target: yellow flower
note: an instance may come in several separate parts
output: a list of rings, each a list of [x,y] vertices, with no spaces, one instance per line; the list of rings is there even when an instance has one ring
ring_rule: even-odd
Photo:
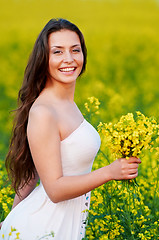
[[[17,231],[16,230],[16,229],[11,226],[11,232]]]
[[[98,115],[99,113],[99,107],[100,103],[98,99],[93,96],[92,97],[88,97],[87,100],[87,101],[84,105],[87,112],[89,113]]]
[[[21,239],[19,237],[20,233],[18,233],[20,232],[16,233],[16,238],[14,239]]]
[[[129,157],[133,156],[138,157],[144,149],[149,149],[152,153],[153,149],[153,145],[155,144],[154,139],[157,139],[158,133],[158,126],[154,120],[152,122],[151,118],[148,118],[139,112],[137,112],[137,116],[136,120],[131,112],[126,115],[121,117],[118,122],[113,125],[112,123],[106,124],[108,123],[100,123],[98,127],[99,132],[105,139],[106,146],[112,154],[113,154],[117,157]]]

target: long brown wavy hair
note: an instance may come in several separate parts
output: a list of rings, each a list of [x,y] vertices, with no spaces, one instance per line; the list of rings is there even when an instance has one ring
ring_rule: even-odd
[[[84,72],[86,66],[86,62],[87,52],[85,43],[83,35],[77,26],[72,23],[68,20],[59,18],[60,19],[52,19],[48,22],[40,33],[36,41],[32,52],[25,70],[24,76],[23,83],[18,95],[18,107],[15,112],[15,116],[10,144],[9,151],[6,157],[6,161],[5,163],[9,178],[11,181],[12,186],[17,194],[20,195],[19,191],[24,185],[28,184],[31,179],[35,178],[36,172],[34,164],[29,147],[26,131],[27,127],[29,111],[33,103],[45,86],[48,74],[49,53],[48,38],[51,33],[59,31],[64,29],[74,31],[79,37],[80,41],[82,50],[84,57],[84,61],[82,69],[80,75]]]

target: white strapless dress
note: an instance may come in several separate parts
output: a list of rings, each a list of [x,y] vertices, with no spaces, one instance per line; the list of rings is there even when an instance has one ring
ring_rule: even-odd
[[[13,240],[17,239],[26,240],[37,240],[41,239],[56,240],[80,240],[84,237],[87,214],[84,210],[89,209],[90,197],[90,192],[79,197],[57,203],[52,202],[47,195],[43,187],[42,183],[34,189],[34,190],[9,213],[2,226],[0,233],[0,239],[7,240]],[[85,174],[91,172],[93,161],[100,147],[100,139],[99,135],[93,126],[85,120],[84,120],[79,127],[61,142],[61,153],[63,172],[63,176],[69,176]],[[18,231],[12,231],[12,234],[8,234],[11,232],[11,227],[16,229]],[[48,235],[52,232],[54,232],[54,237]]]

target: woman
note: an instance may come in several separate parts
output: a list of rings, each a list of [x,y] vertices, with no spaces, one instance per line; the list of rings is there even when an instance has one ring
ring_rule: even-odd
[[[23,85],[19,93],[19,102],[10,149],[6,161],[6,166],[14,188],[16,192],[13,209],[2,224],[1,234],[1,238],[5,239],[14,239],[18,236],[21,240],[52,239],[51,232],[54,232],[54,240],[79,240],[83,238],[85,234],[85,226],[86,214],[84,210],[89,209],[90,193],[91,190],[111,180],[132,179],[137,177],[140,160],[136,158],[124,159],[118,159],[109,165],[92,172],[91,171],[92,164],[100,146],[100,137],[96,131],[83,117],[74,101],[74,95],[76,80],[85,70],[86,62],[86,48],[83,36],[79,29],[75,25],[68,21],[63,19],[52,19],[46,25],[40,34],[35,44],[25,72]],[[39,177],[40,179],[40,185],[35,187]],[[8,235],[11,231],[12,226],[12,234]],[[13,227],[18,231],[13,231]]]

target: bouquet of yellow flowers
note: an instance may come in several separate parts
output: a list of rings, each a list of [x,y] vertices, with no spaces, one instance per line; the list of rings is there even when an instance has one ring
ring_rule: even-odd
[[[133,117],[135,116],[131,113],[127,113],[129,114],[122,116],[118,122],[114,124],[112,123],[101,123],[98,125],[98,129],[100,133],[104,136],[105,140],[106,147],[108,147],[111,152],[115,157],[119,157],[128,158],[132,156],[137,157],[139,157],[143,149],[148,149],[151,151],[153,150],[154,142],[157,138],[159,134],[159,126],[154,118],[149,118],[143,115],[141,112],[137,111],[136,114],[136,118]]]

